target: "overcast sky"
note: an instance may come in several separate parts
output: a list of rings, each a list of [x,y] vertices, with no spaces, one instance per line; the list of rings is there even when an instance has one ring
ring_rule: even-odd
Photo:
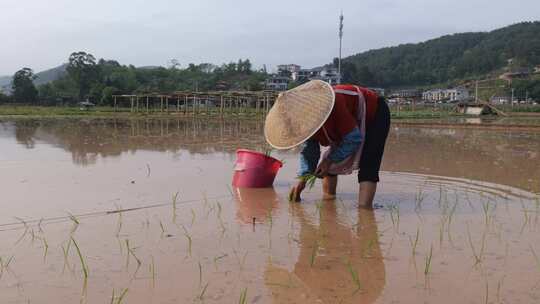
[[[270,68],[281,63],[295,63],[308,67],[324,64],[336,57],[338,48],[337,27],[339,13],[342,8],[345,16],[344,56],[371,49],[403,43],[424,41],[441,35],[467,31],[487,31],[521,21],[540,20],[540,0],[361,0],[324,1],[314,0],[155,0],[151,1],[133,0],[97,0],[89,1],[65,0],[0,0],[0,75],[11,74],[23,67],[30,67],[37,72],[66,62],[70,52],[84,50],[99,58],[114,59],[123,64],[143,65],[167,65],[168,60],[177,59],[184,68],[189,63],[209,62],[219,64],[249,57],[257,68],[265,64]]]

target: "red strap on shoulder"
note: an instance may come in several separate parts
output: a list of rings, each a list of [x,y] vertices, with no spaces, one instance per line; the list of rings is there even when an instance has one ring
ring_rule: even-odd
[[[335,85],[333,89],[352,91],[359,93],[362,93],[366,101],[366,127],[369,127],[375,120],[375,116],[378,106],[378,95],[373,91],[366,88],[353,85],[349,84],[343,84],[341,85]]]

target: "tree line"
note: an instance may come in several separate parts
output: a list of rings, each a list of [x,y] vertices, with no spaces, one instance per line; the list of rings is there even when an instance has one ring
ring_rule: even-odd
[[[420,43],[402,45],[363,52],[343,59],[342,64],[342,79],[347,82],[363,84],[369,86],[389,88],[427,86],[435,84],[458,84],[465,81],[482,77],[486,75],[497,76],[504,71],[525,68],[531,70],[536,66],[540,65],[540,21],[519,23],[489,32],[465,33],[444,36],[439,38]],[[538,82],[524,84],[523,82],[519,85],[537,87]]]
[[[74,52],[69,56],[65,75],[51,82],[40,85],[36,87],[33,82],[36,76],[30,68],[23,68],[14,74],[12,84],[12,96],[0,95],[0,102],[12,102],[30,104],[59,104],[72,103],[86,100],[101,105],[110,105],[112,101],[112,95],[125,94],[168,93],[189,90],[195,91],[218,90],[259,90],[263,88],[263,84],[267,74],[265,70],[254,70],[249,59],[233,62],[219,66],[210,63],[190,64],[186,68],[181,68],[177,60],[171,60],[169,67],[135,67],[131,65],[122,65],[114,60],[96,59],[92,54],[81,51]]]

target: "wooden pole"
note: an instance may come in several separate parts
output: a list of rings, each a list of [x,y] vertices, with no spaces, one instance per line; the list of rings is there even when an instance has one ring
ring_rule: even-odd
[[[160,112],[163,112],[163,96],[160,96]]]
[[[223,95],[221,95],[220,100],[220,115],[223,116],[224,104],[224,99]]]
[[[186,95],[184,95],[184,115],[187,115],[188,105],[188,96]]]
[[[115,113],[117,109],[116,110],[117,106],[117,102],[116,97],[118,96],[115,96],[113,97],[114,101],[114,108],[113,106]]]
[[[150,97],[146,96],[146,113],[150,112],[149,111],[149,98]]]
[[[166,111],[168,114],[169,110],[169,97],[167,97],[169,96],[165,97],[166,101]]]
[[[133,112],[133,98],[134,97],[130,96],[130,104],[131,106],[130,111]]]
[[[179,112],[180,102],[180,98],[181,97],[177,96],[177,103],[176,112]]]

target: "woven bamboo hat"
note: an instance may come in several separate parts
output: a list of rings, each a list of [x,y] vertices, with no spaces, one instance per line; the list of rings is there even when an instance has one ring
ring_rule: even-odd
[[[335,96],[331,85],[326,82],[319,80],[313,80],[291,90],[279,94],[273,106],[270,110],[266,118],[264,132],[266,141],[275,149],[289,149],[299,145],[307,140],[319,130],[328,118],[333,108],[335,101]]]

